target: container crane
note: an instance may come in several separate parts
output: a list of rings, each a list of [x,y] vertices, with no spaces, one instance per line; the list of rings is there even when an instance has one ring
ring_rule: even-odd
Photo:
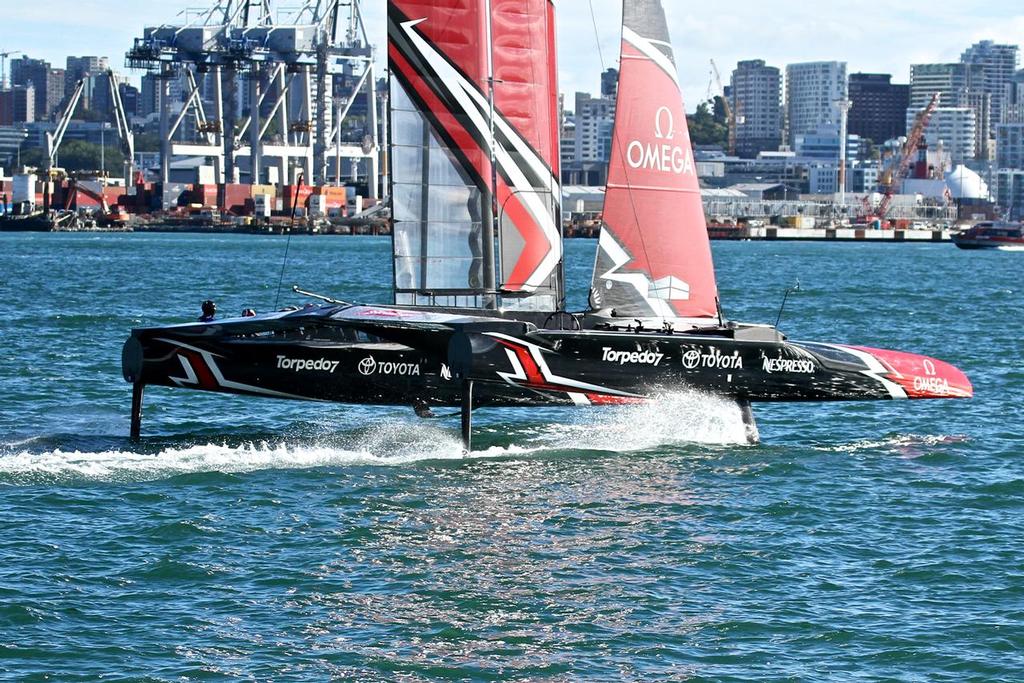
[[[124,179],[126,188],[130,188],[134,183],[134,135],[129,124],[123,104],[119,88],[112,70],[107,70],[108,83],[115,122],[117,126],[121,150],[124,157]]]
[[[737,132],[736,127],[737,121],[733,110],[726,95],[719,71],[714,60],[711,58],[710,63],[714,80],[717,87],[717,94],[721,97],[728,127],[728,153],[735,156],[736,150]]]
[[[909,170],[911,163],[918,148],[924,137],[925,132],[938,105],[941,93],[935,93],[927,106],[917,114],[914,124],[902,148],[888,182],[884,184],[884,195],[875,213],[875,217],[880,221],[885,220],[893,200]]]
[[[107,77],[110,97],[122,153],[125,157],[125,183],[128,188],[133,184],[134,164],[134,136],[129,125],[118,86],[112,70],[108,70]],[[58,153],[66,132],[84,93],[85,79],[79,80],[67,106],[61,116],[53,133],[47,133],[47,171],[49,172],[56,167]]]
[[[53,133],[46,132],[47,148],[47,173],[55,169],[57,155],[67,129],[81,99],[85,88],[85,80],[83,79],[78,82],[65,110],[58,121],[57,126]]]
[[[6,67],[8,58],[18,53],[18,51],[7,51],[3,52],[0,52],[0,88],[4,88],[8,87],[7,80]]]

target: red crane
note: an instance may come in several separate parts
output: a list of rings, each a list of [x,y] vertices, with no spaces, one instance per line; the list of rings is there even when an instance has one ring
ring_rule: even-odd
[[[935,93],[926,108],[917,114],[914,125],[908,135],[889,179],[884,186],[884,196],[876,211],[876,217],[880,222],[885,220],[895,195],[897,194],[920,144],[924,138],[924,134],[938,105],[941,93]]]

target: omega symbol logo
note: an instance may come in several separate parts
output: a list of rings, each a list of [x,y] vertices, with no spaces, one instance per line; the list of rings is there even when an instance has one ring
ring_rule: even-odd
[[[377,364],[376,360],[372,356],[364,359],[359,363],[358,368],[359,372],[363,375],[368,376],[372,375],[376,372]]]
[[[674,116],[669,108],[663,106],[656,112],[655,130],[656,138],[670,140],[674,139]]]
[[[923,362],[925,372],[927,376],[931,377],[935,377],[937,374],[937,370],[934,364],[931,360],[925,359]]]

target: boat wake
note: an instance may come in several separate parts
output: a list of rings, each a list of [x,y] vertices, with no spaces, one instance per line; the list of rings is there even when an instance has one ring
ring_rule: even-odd
[[[392,423],[358,433],[315,437],[306,443],[293,437],[286,441],[261,440],[167,445],[144,452],[118,449],[90,451],[55,448],[42,452],[12,449],[6,454],[0,454],[0,482],[18,484],[70,481],[151,481],[189,474],[214,473],[241,474],[267,470],[294,470],[350,466],[394,466],[427,460],[448,460],[464,458],[458,438],[447,430],[432,426],[403,423]]]
[[[931,455],[938,449],[951,444],[961,444],[969,441],[969,437],[962,435],[931,435],[895,434],[884,438],[869,440],[862,440],[851,443],[815,446],[816,450],[827,452],[846,453],[857,453],[875,451],[884,451],[891,452],[903,457],[912,459]]]
[[[549,447],[618,452],[638,452],[669,446],[696,445],[717,445],[728,446],[748,444],[746,429],[739,406],[735,402],[698,391],[682,391],[662,394],[647,403],[611,408],[597,408],[577,414],[572,423],[548,425],[543,431],[541,440]]]
[[[666,394],[646,404],[588,410],[558,411],[551,422],[518,427],[501,421],[510,411],[481,412],[481,450],[468,454],[464,453],[454,424],[395,421],[338,432],[296,433],[284,439],[235,437],[233,441],[197,443],[147,442],[137,452],[105,438],[94,452],[80,439],[72,446],[35,438],[3,445],[0,449],[0,482],[14,485],[74,481],[138,482],[165,479],[182,475],[208,473],[242,474],[268,470],[292,470],[360,466],[398,466],[421,462],[515,458],[575,451],[631,453],[682,445],[738,445],[747,443],[740,410],[734,403],[697,392]],[[42,444],[46,450],[27,450]]]

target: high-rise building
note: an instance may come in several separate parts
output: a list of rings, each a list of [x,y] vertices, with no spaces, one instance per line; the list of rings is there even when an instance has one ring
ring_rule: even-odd
[[[996,146],[996,160],[997,168],[1024,170],[1024,122],[1016,123],[1002,123],[997,126]]]
[[[990,135],[992,116],[992,97],[987,93],[978,89],[970,89],[960,94],[957,106],[966,106],[974,111],[976,123],[976,158],[989,160],[994,147],[994,139]]]
[[[968,159],[989,157],[989,124],[991,120],[991,98],[985,91],[985,70],[982,64],[961,63],[917,64],[911,66],[910,85],[910,106],[906,118],[908,132],[913,124],[916,113],[926,107],[935,93],[939,93],[939,109],[961,110],[966,109],[973,113],[974,121],[970,127],[974,138],[973,153]],[[952,115],[947,114],[948,121],[966,124],[964,117],[960,114]],[[962,130],[952,136],[960,141],[967,133]],[[954,156],[954,163],[962,163],[965,159]]]
[[[977,154],[976,116],[974,110],[969,107],[937,107],[924,134],[925,141],[931,151],[941,146],[954,165],[959,165],[976,158]],[[919,112],[911,106],[906,112],[906,126],[908,130],[912,128]]]
[[[786,66],[786,122],[789,145],[794,146],[797,135],[814,133],[820,125],[838,121],[838,102],[847,99],[847,66],[845,62],[809,62]]]
[[[610,68],[604,71],[601,76],[601,93],[602,97],[614,99],[617,95],[619,76],[618,69]]]
[[[65,75],[65,91],[69,94],[73,92],[79,80],[105,73],[109,67],[108,57],[84,56],[82,57],[67,57]],[[91,109],[91,104],[88,100],[87,92],[83,98],[83,106]]]
[[[47,84],[46,109],[47,116],[59,115],[61,106],[67,93],[66,88],[66,73],[65,69],[51,69],[49,78]]]
[[[999,45],[990,40],[983,40],[969,47],[961,56],[961,62],[982,66],[984,73],[983,89],[991,98],[991,121],[988,129],[994,137],[996,124],[1002,122],[1004,105],[1005,87],[1014,75],[1019,63],[1019,47],[1015,45]]]
[[[139,116],[145,117],[161,111],[162,105],[162,83],[163,79],[159,73],[148,73],[142,76],[137,112]],[[181,78],[169,78],[169,94],[168,101],[172,104],[181,102],[184,91],[183,83]]]
[[[739,62],[731,77],[729,98],[735,119],[736,143],[736,153],[742,157],[753,158],[763,151],[776,151],[782,140],[781,74],[779,68],[767,66],[763,60],[747,60]]]
[[[854,73],[849,76],[849,98],[851,106],[848,116],[848,132],[879,144],[905,134],[905,119],[910,97],[908,84],[891,84],[891,74]]]
[[[1005,123],[1024,122],[1024,69],[1015,73],[1004,86],[1003,108],[1001,120]]]
[[[83,96],[88,103],[88,109],[109,119],[113,111],[113,104],[110,94],[110,79],[113,78],[115,86],[119,87],[123,79],[120,75],[108,71],[89,76],[85,79],[86,85]]]
[[[11,85],[26,86],[30,84],[34,87],[34,94],[35,98],[34,111],[36,119],[43,119],[55,110],[64,96],[63,70],[54,70],[48,62],[38,59],[32,59],[24,56],[10,61]]]
[[[561,166],[564,167],[571,165],[575,160],[575,121],[573,116],[569,115],[564,118],[562,123],[560,145],[560,154]]]
[[[128,83],[123,82],[118,85],[120,95],[126,116],[130,118],[138,114],[140,95],[140,90],[134,86]]]
[[[1002,169],[997,172],[996,179],[996,195],[999,206],[1010,220],[1021,220],[1024,216],[1024,170]]]
[[[8,126],[18,123],[30,123],[35,121],[35,90],[33,85],[17,85],[5,90],[0,91],[0,125]]]
[[[979,64],[951,63],[937,63],[935,64],[915,64],[910,66],[910,107],[919,110],[925,108],[935,93],[940,93],[939,107],[953,107],[962,106],[964,94],[970,91],[984,91],[985,73],[983,65]]]
[[[19,153],[27,137],[27,133],[23,127],[19,126],[5,126],[0,128],[0,163],[9,168],[17,164]]]
[[[609,162],[616,103],[613,97],[594,98],[588,93],[577,92],[575,98],[575,132],[576,140],[575,159],[576,163],[601,162]]]

